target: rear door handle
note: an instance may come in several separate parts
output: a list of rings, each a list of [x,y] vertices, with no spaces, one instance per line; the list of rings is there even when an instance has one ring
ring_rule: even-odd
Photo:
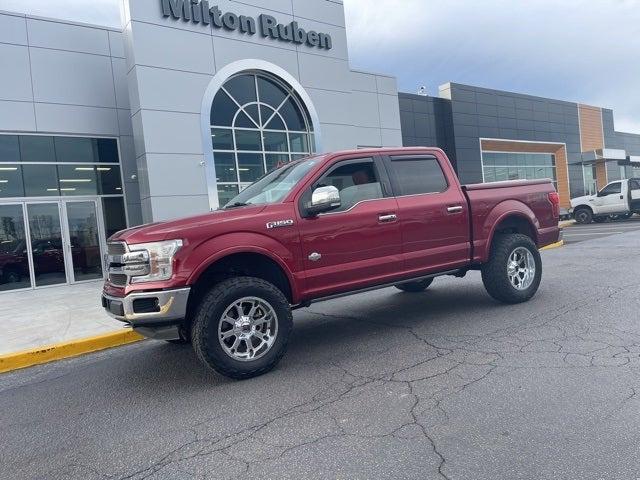
[[[379,222],[383,223],[387,223],[392,222],[397,220],[397,215],[395,214],[386,214],[384,215],[379,215],[378,220],[379,218]]]
[[[447,208],[447,212],[450,213],[459,213],[463,211],[463,207],[461,205],[457,205],[455,206],[451,206]]]

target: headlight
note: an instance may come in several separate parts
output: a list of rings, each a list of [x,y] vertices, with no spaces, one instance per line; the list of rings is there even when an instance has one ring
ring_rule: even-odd
[[[130,245],[128,249],[132,252],[146,252],[146,255],[142,255],[143,258],[148,256],[148,273],[144,275],[132,276],[131,283],[141,283],[167,280],[171,278],[173,274],[173,260],[175,255],[183,244],[182,240],[172,240],[168,241]]]

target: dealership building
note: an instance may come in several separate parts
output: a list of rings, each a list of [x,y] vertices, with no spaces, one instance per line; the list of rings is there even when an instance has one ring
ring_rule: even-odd
[[[609,181],[640,174],[640,135],[616,132],[611,109],[450,83],[442,86],[437,97],[399,93],[394,76],[355,70],[350,67],[343,5],[341,0],[222,0],[124,0],[122,4],[123,30],[0,11],[0,58],[4,67],[0,80],[0,290],[30,289],[103,279],[102,259],[109,234],[126,227],[217,209],[270,169],[313,153],[353,148],[422,145],[445,149],[463,183],[526,178],[553,178],[566,209],[571,198],[602,187]]]

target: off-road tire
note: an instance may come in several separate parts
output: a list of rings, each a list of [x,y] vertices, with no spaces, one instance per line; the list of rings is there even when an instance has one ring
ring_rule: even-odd
[[[431,278],[422,280],[403,283],[394,285],[396,288],[404,292],[415,293],[423,292],[425,290],[432,284],[434,278]]]
[[[293,324],[292,314],[289,302],[282,292],[272,284],[259,278],[249,277],[235,277],[223,281],[215,285],[205,294],[196,310],[192,327],[192,343],[195,352],[200,361],[209,368],[225,376],[235,379],[246,379],[264,374],[271,370],[280,360],[285,353]],[[277,335],[275,341],[268,352],[256,360],[245,361],[235,360],[224,351],[218,338],[218,324],[226,308],[234,301],[244,297],[256,297],[267,301],[273,308],[277,316]]]
[[[481,267],[482,278],[485,288],[491,297],[503,303],[514,304],[525,302],[532,298],[537,291],[541,280],[542,272],[542,264],[539,252],[535,244],[528,236],[520,234],[498,234],[494,238],[491,248],[489,260]],[[530,251],[535,262],[535,272],[533,281],[529,287],[523,290],[516,289],[510,282],[507,271],[510,256],[517,247],[523,247]]]
[[[588,224],[592,222],[593,218],[593,214],[590,209],[585,207],[581,207],[574,211],[574,218],[578,224]]]

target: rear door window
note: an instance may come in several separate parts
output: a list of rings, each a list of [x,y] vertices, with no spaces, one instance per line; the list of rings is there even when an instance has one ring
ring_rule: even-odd
[[[394,190],[398,196],[437,193],[444,192],[448,187],[448,183],[440,165],[437,159],[432,156],[403,156],[401,157],[391,157],[388,163],[393,183]]]

